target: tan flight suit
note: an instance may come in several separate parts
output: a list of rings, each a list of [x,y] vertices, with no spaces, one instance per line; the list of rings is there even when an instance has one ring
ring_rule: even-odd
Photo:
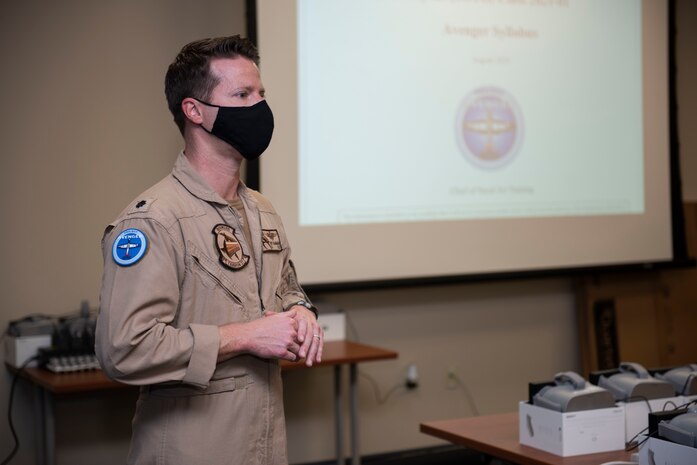
[[[171,174],[141,195],[106,229],[102,244],[105,265],[96,338],[96,352],[104,371],[114,380],[142,386],[133,421],[133,434],[128,464],[207,464],[287,464],[286,436],[279,362],[243,354],[218,364],[219,325],[260,319],[264,311],[280,312],[306,297],[298,283],[289,255],[290,251],[281,220],[269,202],[259,193],[241,185],[238,191],[247,212],[252,244],[245,239],[240,216],[196,172],[181,153]],[[112,245],[121,232],[130,228],[139,229],[147,239],[146,251],[140,260],[128,266],[118,265],[112,255]],[[218,224],[228,231],[227,236],[216,231]]]

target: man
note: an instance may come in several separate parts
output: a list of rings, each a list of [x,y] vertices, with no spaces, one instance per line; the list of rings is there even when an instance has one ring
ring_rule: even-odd
[[[136,198],[106,229],[102,244],[105,266],[95,349],[104,371],[115,380],[142,386],[135,413],[129,464],[287,464],[285,429],[279,360],[304,360],[308,367],[322,359],[323,335],[312,306],[297,281],[281,220],[267,199],[243,185],[239,176],[241,160],[258,157],[270,143],[274,118],[264,98],[256,49],[248,40],[238,36],[197,41],[185,46],[168,69],[164,85],[168,104],[185,142],[171,174]]]

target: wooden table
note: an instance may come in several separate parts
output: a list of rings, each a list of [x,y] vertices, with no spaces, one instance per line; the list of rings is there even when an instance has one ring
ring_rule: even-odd
[[[519,444],[518,412],[460,419],[428,422],[420,424],[421,432],[479,451],[498,458],[522,465],[597,465],[612,461],[629,461],[631,453],[624,450],[569,457],[562,457]]]
[[[35,416],[38,425],[43,425],[37,429],[38,436],[37,463],[51,465],[55,462],[55,428],[54,407],[55,397],[59,396],[108,390],[133,389],[138,388],[109,380],[101,370],[83,372],[58,374],[39,368],[26,368],[21,376],[30,381],[35,388]],[[358,437],[357,378],[357,363],[398,358],[398,354],[393,351],[349,341],[329,341],[324,344],[322,362],[313,367],[334,366],[335,418],[337,464],[344,464],[343,444],[342,367],[348,364],[350,372],[350,431],[352,459],[354,465],[360,464]],[[291,370],[307,369],[305,364],[282,361],[281,366],[284,371]],[[8,365],[9,370],[17,371]]]
[[[358,418],[358,380],[357,363],[397,358],[397,352],[348,341],[331,341],[325,343],[322,356],[322,362],[313,366],[317,367],[326,366],[334,366],[335,418],[335,442],[337,465],[344,465],[343,440],[343,418],[342,369],[343,365],[349,365],[349,380],[350,440],[353,465],[360,465]],[[295,363],[282,361],[281,366],[284,371],[307,368],[303,363]]]

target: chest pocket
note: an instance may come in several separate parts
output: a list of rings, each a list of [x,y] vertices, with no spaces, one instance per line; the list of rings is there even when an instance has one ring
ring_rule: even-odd
[[[220,267],[220,265],[192,243],[187,242],[187,267],[190,271],[190,282],[184,284],[182,291],[184,301],[189,296],[198,316],[203,317],[211,323],[221,324],[237,321],[246,321],[250,319],[242,298],[244,295]]]

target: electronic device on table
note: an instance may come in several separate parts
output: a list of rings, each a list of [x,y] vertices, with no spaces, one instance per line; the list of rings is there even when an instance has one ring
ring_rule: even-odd
[[[617,401],[631,402],[643,400],[648,400],[672,397],[675,394],[672,385],[666,381],[654,378],[649,373],[644,367],[636,363],[630,363],[624,362],[620,364],[618,372],[609,376],[601,375],[598,380],[598,386],[602,387],[610,391],[614,396]]]
[[[674,368],[661,373],[657,373],[654,377],[668,382],[673,386],[677,395],[686,395],[688,396],[697,395],[697,364],[691,364]]]
[[[57,373],[73,372],[78,371],[100,369],[94,350],[96,321],[91,315],[88,301],[83,301],[79,310],[76,314],[64,317],[60,317],[41,315],[32,315],[10,323],[7,331],[8,335],[6,346],[6,360],[9,364],[18,368],[26,364],[32,366],[31,359],[36,357],[38,366]]]

